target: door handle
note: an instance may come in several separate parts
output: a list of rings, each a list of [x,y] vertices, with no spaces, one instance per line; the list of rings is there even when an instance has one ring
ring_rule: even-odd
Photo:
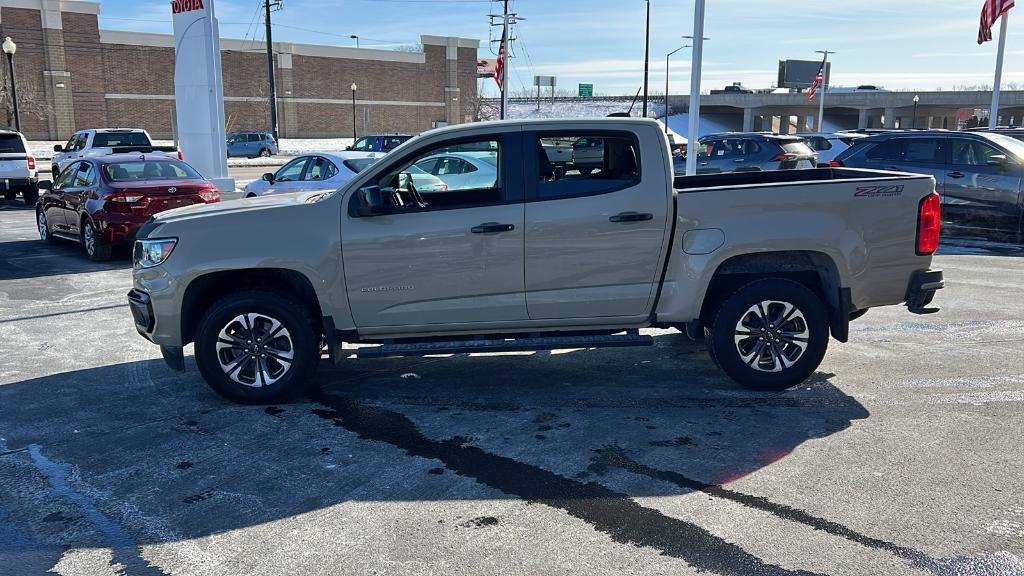
[[[471,232],[475,234],[484,234],[505,232],[514,230],[515,226],[511,224],[502,224],[494,222],[487,222],[471,228]]]
[[[741,158],[742,159],[734,159],[733,162],[737,163],[741,163],[745,161],[745,160]]]
[[[628,212],[624,212],[610,217],[609,221],[614,223],[629,222],[635,222],[648,221],[653,219],[653,214],[648,213]]]
[[[958,171],[954,171],[956,172],[947,173],[947,177],[948,176],[955,179],[963,178],[965,175],[964,173]]]

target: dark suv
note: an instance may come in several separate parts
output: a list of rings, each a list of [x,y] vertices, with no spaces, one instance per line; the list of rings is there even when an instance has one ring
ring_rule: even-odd
[[[731,172],[760,171],[815,168],[817,155],[801,137],[765,133],[723,133],[706,136],[699,140],[697,167],[697,174],[710,174]]]
[[[369,135],[358,138],[353,145],[346,148],[346,150],[371,152],[389,152],[406,141],[412,138],[412,135],[406,134],[382,134],[378,135]]]
[[[983,132],[916,131],[881,134],[861,139],[837,158],[837,163],[847,167],[878,169],[927,174],[935,178],[937,192],[941,195],[944,231],[973,233],[1020,241],[1022,210],[1024,206],[1021,189],[1024,172],[1024,143],[1005,135]]]

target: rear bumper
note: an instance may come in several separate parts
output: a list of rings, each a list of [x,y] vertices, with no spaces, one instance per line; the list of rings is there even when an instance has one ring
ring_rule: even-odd
[[[28,177],[24,178],[0,178],[0,191],[16,189],[35,188],[38,182],[38,179],[33,177]]]
[[[944,287],[944,278],[942,270],[932,270],[919,270],[912,275],[908,288],[906,298],[906,305],[911,313],[920,314],[927,314],[937,312],[939,308],[925,308],[932,301],[936,292]]]
[[[150,219],[151,215],[147,214],[123,214],[104,211],[101,218],[94,214],[94,219],[99,226],[103,241],[108,244],[116,246],[133,244],[140,228]]]

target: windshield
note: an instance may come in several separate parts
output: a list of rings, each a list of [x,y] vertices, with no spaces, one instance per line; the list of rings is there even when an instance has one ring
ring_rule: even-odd
[[[146,134],[141,132],[104,132],[102,133],[96,133],[94,138],[93,147],[137,146],[150,146],[151,144]]]
[[[1019,162],[1024,162],[1024,143],[1012,137],[1000,134],[986,134],[985,136],[995,143],[1013,154]]]
[[[0,134],[0,153],[25,153],[25,150],[23,142],[21,138],[18,134]]]
[[[112,182],[125,182],[149,180],[188,179],[202,179],[202,176],[186,163],[179,161],[169,160],[171,161],[138,161],[113,163],[104,165],[103,170],[108,180]]]

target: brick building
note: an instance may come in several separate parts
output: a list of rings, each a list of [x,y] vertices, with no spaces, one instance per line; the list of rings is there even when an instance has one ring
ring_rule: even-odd
[[[78,129],[100,127],[142,127],[158,138],[170,138],[173,131],[174,87],[173,35],[101,30],[98,26],[99,3],[76,0],[0,0],[0,39],[8,35],[18,44],[15,59],[22,127],[29,139],[62,140]],[[412,52],[275,42],[279,129],[283,137],[315,137],[346,136],[352,133],[352,82],[357,83],[356,124],[358,133],[385,131],[420,132],[443,122],[453,124],[471,120],[474,113],[478,41],[463,38],[421,35],[421,50]],[[222,39],[221,44],[227,130],[266,129],[268,122],[265,44],[257,41]],[[10,123],[9,78],[4,64],[0,114],[0,126]]]

